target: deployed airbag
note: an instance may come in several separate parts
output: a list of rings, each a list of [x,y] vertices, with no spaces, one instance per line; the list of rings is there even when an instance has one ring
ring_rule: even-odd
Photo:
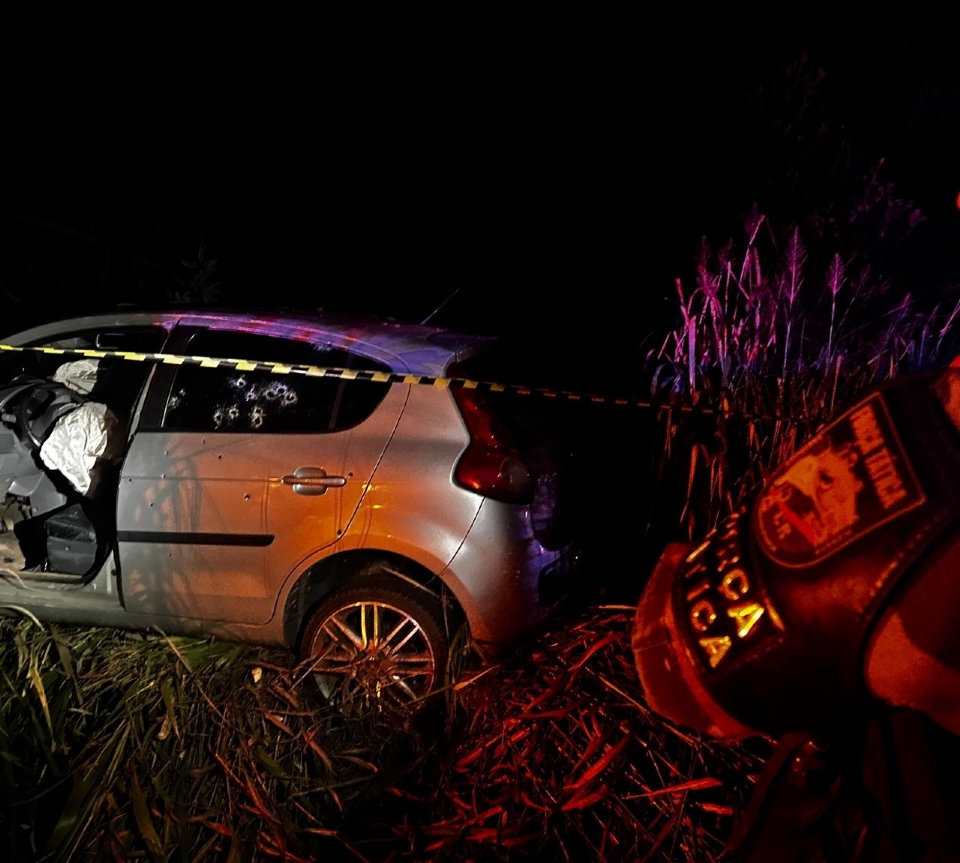
[[[88,396],[98,380],[99,359],[83,359],[65,363],[58,367],[53,376],[55,382],[62,383],[74,391]]]
[[[78,492],[89,497],[96,496],[103,468],[118,462],[122,455],[123,435],[120,421],[108,406],[96,402],[88,402],[79,406],[58,420],[40,450],[41,459],[48,468],[59,471]]]

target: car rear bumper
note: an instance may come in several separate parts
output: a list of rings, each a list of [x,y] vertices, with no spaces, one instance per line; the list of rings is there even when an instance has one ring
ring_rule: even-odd
[[[487,652],[494,653],[543,626],[573,586],[580,547],[575,542],[556,549],[547,549],[535,535],[530,508],[500,503],[487,499],[483,503],[463,543],[450,563],[440,575],[454,593],[465,612],[473,639]]]

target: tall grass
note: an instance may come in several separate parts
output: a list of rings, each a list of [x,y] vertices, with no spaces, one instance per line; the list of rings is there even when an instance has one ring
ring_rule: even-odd
[[[402,832],[425,861],[626,861],[722,861],[734,818],[745,803],[767,752],[765,740],[742,746],[708,740],[663,720],[647,708],[635,672],[628,639],[634,611],[629,607],[607,607],[569,618],[534,642],[529,649],[480,675],[459,692],[457,733],[439,783],[416,799],[432,817]]]
[[[628,652],[631,609],[613,608],[576,617],[497,666],[471,662],[451,701],[450,731],[389,721],[346,722],[324,711],[289,653],[196,639],[134,636],[113,631],[0,620],[0,831],[8,861],[299,861],[624,860],[720,860],[731,824],[762,764],[759,751],[706,741],[661,721],[646,708]]]
[[[651,397],[663,406],[661,447],[654,457],[659,492],[675,503],[670,517],[677,517],[687,538],[698,538],[751,494],[776,467],[844,405],[869,386],[890,377],[943,364],[957,348],[955,329],[960,303],[923,302],[908,294],[897,296],[888,282],[836,253],[828,258],[824,271],[813,271],[803,237],[797,227],[778,237],[764,215],[754,212],[748,221],[741,249],[730,243],[717,249],[702,241],[697,260],[697,274],[693,284],[674,283],[679,305],[678,324],[646,358]]]
[[[194,639],[137,636],[109,630],[68,628],[5,620],[0,623],[0,827],[7,861],[98,861],[103,860],[216,861],[364,859],[344,834],[351,813],[380,798],[383,788],[416,764],[426,751],[415,730],[395,723],[349,723],[328,712],[286,652]]]

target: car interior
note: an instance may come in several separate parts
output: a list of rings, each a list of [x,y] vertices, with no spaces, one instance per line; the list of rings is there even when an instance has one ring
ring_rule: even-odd
[[[150,363],[126,361],[114,358],[82,359],[69,355],[26,351],[18,356],[19,370],[0,390],[0,572],[9,576],[59,581],[83,581],[97,572],[114,544],[116,488],[129,419],[151,367]],[[128,349],[129,333],[108,337],[98,334],[56,343],[50,347],[70,349]],[[149,350],[159,350],[161,333],[149,333]],[[144,334],[137,334],[138,349],[144,350]],[[90,451],[93,446],[101,447],[102,452]]]

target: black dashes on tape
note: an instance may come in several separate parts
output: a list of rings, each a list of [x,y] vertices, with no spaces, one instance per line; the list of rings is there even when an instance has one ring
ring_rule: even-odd
[[[489,392],[536,396],[557,399],[649,407],[654,405],[595,395],[587,395],[566,391],[460,378],[454,378],[316,366],[255,361],[242,359],[91,349],[76,349],[45,347],[28,347],[0,344],[0,350],[18,352],[33,352],[98,359],[107,358],[177,365],[193,365],[208,368],[228,368],[240,371],[257,371],[280,375],[289,374],[381,383],[395,383],[442,388],[463,388]]]
[[[730,409],[657,404],[646,401],[552,389],[459,378],[453,378],[305,365],[265,362],[240,359],[89,349],[76,349],[0,344],[0,351],[19,352],[32,352],[99,359],[104,358],[116,358],[127,361],[199,366],[205,368],[228,368],[240,371],[258,371],[280,375],[288,374],[382,383],[394,383],[441,388],[468,388],[483,392],[533,396],[562,401],[651,409],[662,411],[694,412],[706,415],[722,414],[726,416],[735,415]],[[813,418],[769,415],[762,416],[736,413],[741,419],[769,419],[811,422]]]

